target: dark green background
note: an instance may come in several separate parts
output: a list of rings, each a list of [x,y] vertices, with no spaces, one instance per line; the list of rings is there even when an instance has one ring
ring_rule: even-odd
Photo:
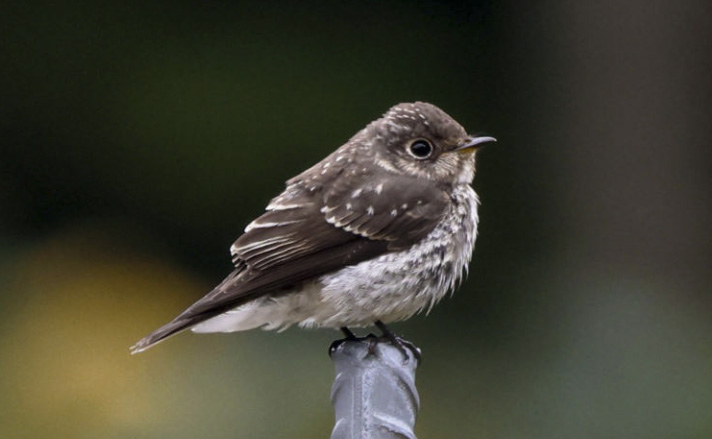
[[[287,179],[319,160],[396,102],[423,100],[439,105],[472,132],[495,135],[500,142],[480,153],[475,187],[482,198],[480,236],[467,283],[429,315],[393,326],[423,349],[425,360],[417,374],[423,407],[417,429],[419,437],[556,438],[709,438],[712,434],[712,154],[712,62],[709,25],[712,8],[707,1],[558,2],[268,2],[186,1],[164,2],[5,2],[0,12],[0,437],[146,438],[327,437],[333,422],[328,396],[333,372],[325,350],[338,334],[328,330],[203,336],[184,334],[140,356],[129,357],[128,346],[204,294],[230,270],[228,247]]]

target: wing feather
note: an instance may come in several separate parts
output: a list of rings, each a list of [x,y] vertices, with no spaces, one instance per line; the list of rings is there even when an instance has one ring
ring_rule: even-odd
[[[265,213],[250,224],[232,246],[231,251],[236,269],[217,287],[182,313],[171,322],[143,339],[135,346],[134,353],[143,350],[175,333],[264,295],[288,293],[296,284],[386,253],[406,249],[430,233],[440,221],[448,206],[446,191],[427,182],[412,178],[364,173],[345,177],[337,170],[332,170],[333,178],[324,180],[320,186],[306,184],[308,173],[289,181],[286,190],[270,202]]]
[[[234,306],[262,295],[278,293],[297,283],[329,272],[347,265],[351,265],[387,252],[406,249],[426,236],[438,223],[448,206],[445,191],[425,182],[413,178],[378,175],[365,175],[360,178],[337,178],[316,192],[299,180],[294,182],[269,204],[267,212],[255,220],[253,224],[276,224],[268,227],[248,226],[245,233],[232,245],[232,253],[237,265],[244,265],[245,273],[203,298],[187,311],[202,313]]]

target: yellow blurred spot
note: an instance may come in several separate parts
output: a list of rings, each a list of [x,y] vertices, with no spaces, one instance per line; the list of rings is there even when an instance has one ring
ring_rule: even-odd
[[[141,357],[129,356],[128,347],[139,338],[171,318],[204,292],[206,286],[173,267],[119,244],[101,232],[81,230],[51,239],[30,252],[9,270],[10,285],[1,286],[10,304],[0,342],[0,362],[3,372],[0,384],[2,406],[8,408],[2,427],[4,437],[37,437],[41,435],[56,437],[72,437],[92,431],[102,431],[110,425],[134,428],[150,423],[152,398],[149,381],[156,378],[147,374]],[[150,353],[152,370],[156,370],[156,362],[166,362],[167,358],[158,349]]]

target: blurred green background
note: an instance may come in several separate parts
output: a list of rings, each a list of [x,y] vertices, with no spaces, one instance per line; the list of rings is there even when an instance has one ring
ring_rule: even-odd
[[[328,395],[334,372],[325,351],[337,334],[330,330],[179,336],[141,355],[130,357],[128,347],[203,295],[230,271],[229,245],[288,178],[319,160],[396,102],[426,100],[441,106],[473,133],[494,134],[500,142],[480,153],[475,187],[482,198],[480,236],[467,283],[429,315],[393,326],[424,350],[424,362],[417,373],[423,408],[416,430],[420,438],[711,438],[712,434],[712,66],[709,21],[712,5],[709,1],[515,2],[510,0],[470,2],[238,2],[216,1],[128,2],[3,2],[0,12],[0,438],[327,438],[334,421]]]

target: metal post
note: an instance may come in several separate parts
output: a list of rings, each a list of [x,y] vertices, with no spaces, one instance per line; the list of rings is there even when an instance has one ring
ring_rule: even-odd
[[[419,361],[410,349],[395,346],[390,342],[375,338],[348,340],[334,342],[330,350],[330,356],[335,365],[336,375],[331,394],[332,403],[335,411],[335,425],[330,439],[416,439],[413,429],[420,404],[415,382],[415,371]]]

